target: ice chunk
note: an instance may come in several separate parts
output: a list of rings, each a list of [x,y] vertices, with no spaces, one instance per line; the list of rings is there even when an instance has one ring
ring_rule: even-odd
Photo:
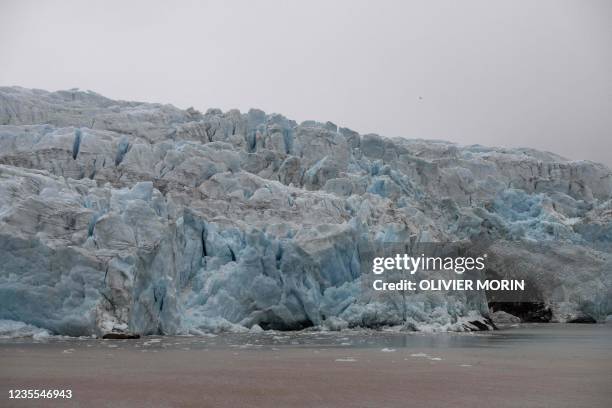
[[[42,340],[48,338],[51,334],[47,330],[21,322],[10,320],[0,320],[0,338],[8,339],[17,338],[25,338],[30,337],[36,340]]]

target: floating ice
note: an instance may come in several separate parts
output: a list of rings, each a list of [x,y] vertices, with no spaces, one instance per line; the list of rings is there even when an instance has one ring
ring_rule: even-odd
[[[50,333],[46,330],[38,327],[21,322],[9,320],[0,320],[0,339],[27,338],[32,338],[35,340],[43,340],[49,337]]]

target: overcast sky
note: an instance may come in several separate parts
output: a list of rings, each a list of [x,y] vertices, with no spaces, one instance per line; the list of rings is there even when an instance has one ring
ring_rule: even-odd
[[[571,158],[595,160],[612,166],[612,0],[490,1],[253,1],[54,1],[0,0],[0,85],[16,85],[54,90],[73,88],[90,89],[112,98],[170,103],[182,108],[193,106],[202,111],[210,107],[248,109],[252,107],[283,114],[295,120],[328,120],[364,133],[373,132],[388,136],[441,139],[467,144],[532,147],[552,151]]]

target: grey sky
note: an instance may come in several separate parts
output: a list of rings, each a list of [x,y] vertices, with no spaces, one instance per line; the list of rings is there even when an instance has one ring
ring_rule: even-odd
[[[0,0],[0,85],[16,85],[54,90],[77,87],[96,91],[112,98],[171,103],[179,107],[260,109],[282,113],[296,120],[329,120],[363,133],[374,132],[389,136],[420,137],[499,146],[527,146],[556,152],[568,157],[588,159],[612,165],[612,1],[422,1],[224,1],[212,2],[152,1],[48,1]]]

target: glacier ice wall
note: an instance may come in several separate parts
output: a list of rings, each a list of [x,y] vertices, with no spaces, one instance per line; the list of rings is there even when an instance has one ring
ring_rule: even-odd
[[[445,142],[362,135],[331,123],[304,122],[299,124],[280,115],[259,111],[181,110],[172,106],[111,100],[92,92],[75,90],[52,92],[14,87],[0,89],[0,319],[23,322],[55,333],[72,335],[99,334],[112,330],[167,334],[246,329],[255,326],[280,330],[319,326],[335,329],[356,326],[403,325],[412,329],[466,330],[489,314],[485,295],[471,300],[459,294],[413,295],[401,304],[361,297],[361,254],[363,250],[385,242],[444,242],[481,239],[492,239],[493,273],[526,277],[553,309],[554,319],[562,321],[584,313],[600,321],[612,312],[612,174],[604,165],[583,161],[571,161],[550,153],[526,149],[505,149],[457,145]]]

